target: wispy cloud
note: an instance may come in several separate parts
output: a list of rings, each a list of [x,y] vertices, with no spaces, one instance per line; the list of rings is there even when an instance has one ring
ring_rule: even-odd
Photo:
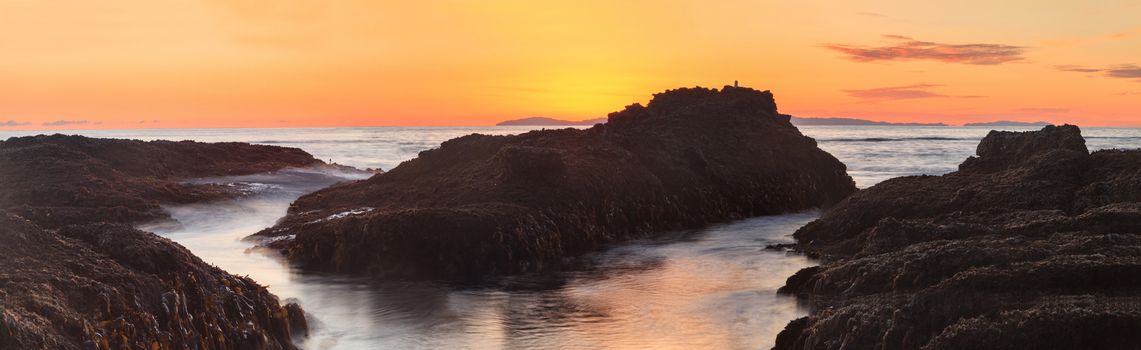
[[[12,120],[7,120],[9,121],[0,121],[0,127],[11,127],[28,125],[31,123],[25,122],[20,122]]]
[[[58,120],[56,121],[51,121],[42,123],[43,126],[58,126],[79,125],[87,124],[90,122],[86,120]]]
[[[1131,64],[1124,65],[1119,65],[1105,70],[1105,75],[1109,77],[1117,78],[1134,79],[1141,79],[1141,67]]]
[[[897,100],[910,99],[933,98],[976,98],[984,96],[961,96],[941,94],[930,90],[932,88],[942,86],[937,84],[928,84],[922,83],[913,85],[862,89],[856,89],[842,90],[847,94],[854,97],[866,100]]]
[[[883,14],[872,12],[859,12],[856,14],[863,16],[871,17],[886,18],[887,16]]]
[[[1120,65],[1113,66],[1106,68],[1098,68],[1075,65],[1063,65],[1055,66],[1056,69],[1071,72],[1094,73],[1102,73],[1105,77],[1124,79],[1133,79],[1141,82],[1141,67],[1134,64],[1122,64]]]
[[[993,65],[1016,61],[1023,59],[1024,48],[1019,46],[980,43],[960,44],[948,44],[916,40],[909,37],[897,35],[882,35],[891,42],[891,45],[875,47],[832,43],[821,45],[825,48],[846,54],[849,59],[860,62],[884,61],[921,60],[931,60],[949,63],[957,63],[979,65]]]
[[[1076,65],[1056,65],[1055,68],[1062,71],[1075,72],[1092,73],[1104,71],[1099,68],[1093,68],[1084,66]]]

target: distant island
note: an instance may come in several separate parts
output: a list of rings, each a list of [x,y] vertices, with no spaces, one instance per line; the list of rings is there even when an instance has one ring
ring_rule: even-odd
[[[1048,122],[1042,121],[1032,122],[1010,121],[996,121],[992,122],[988,122],[968,123],[963,126],[1018,126],[1041,127],[1053,124]]]
[[[850,118],[809,118],[790,116],[791,122],[795,125],[809,125],[828,126],[861,125],[894,126],[948,126],[947,124],[941,123],[899,123],[887,122]]]
[[[503,121],[496,124],[496,126],[565,126],[588,125],[586,126],[607,122],[607,118],[600,118],[577,121],[572,121],[543,117],[531,117],[526,118]]]

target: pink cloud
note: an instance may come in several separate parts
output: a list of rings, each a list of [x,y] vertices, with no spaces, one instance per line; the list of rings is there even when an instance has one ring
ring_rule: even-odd
[[[1141,81],[1141,67],[1133,64],[1122,64],[1106,68],[1097,68],[1075,65],[1063,65],[1055,66],[1056,69],[1070,72],[1093,73],[1101,73],[1107,77],[1125,79],[1133,79]]]
[[[842,44],[825,44],[821,47],[846,54],[850,60],[861,62],[909,60],[931,60],[949,63],[957,63],[979,65],[993,65],[1022,60],[1023,47],[998,44],[948,44],[916,40],[909,37],[897,35],[884,35],[883,37],[891,41],[893,45],[876,47]]]
[[[1102,69],[1076,65],[1059,65],[1054,67],[1062,71],[1075,72],[1092,73],[1104,71]]]
[[[1141,67],[1131,64],[1124,65],[1119,65],[1105,70],[1105,75],[1109,77],[1117,78],[1132,79],[1141,79]]]

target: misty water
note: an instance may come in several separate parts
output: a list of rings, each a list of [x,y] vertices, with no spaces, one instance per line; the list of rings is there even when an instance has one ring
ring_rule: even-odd
[[[776,334],[789,321],[806,313],[792,298],[775,294],[790,274],[814,263],[798,255],[765,249],[766,244],[792,243],[791,233],[819,215],[814,211],[749,219],[691,231],[667,233],[655,238],[614,245],[605,250],[583,257],[581,267],[569,271],[496,278],[475,284],[455,285],[440,281],[387,281],[303,272],[284,261],[275,253],[256,249],[242,238],[274,224],[295,198],[336,182],[358,179],[348,174],[297,169],[268,174],[193,181],[248,184],[257,194],[236,201],[167,207],[175,221],[148,224],[140,227],[179,242],[204,260],[235,274],[249,276],[283,299],[300,303],[312,317],[313,334],[301,344],[310,349],[410,348],[725,348],[754,349],[771,347]],[[528,131],[531,127],[483,127],[471,128],[204,129],[81,131],[70,132],[99,137],[248,142],[299,147],[323,159],[357,167],[389,169],[444,140],[471,133],[506,134]],[[955,170],[990,129],[958,127],[813,127],[799,128],[819,141],[820,146],[844,162],[861,189],[892,177],[919,174],[941,174]],[[1141,147],[1141,129],[1087,129],[1083,131],[1090,149]],[[7,132],[0,137],[17,136],[29,132]]]
[[[454,285],[438,281],[382,281],[308,273],[292,268],[273,253],[256,250],[240,239],[274,223],[297,195],[327,185],[331,177],[316,173],[291,171],[275,176],[238,177],[211,179],[222,183],[241,182],[257,184],[262,192],[250,198],[226,203],[167,207],[177,223],[160,223],[141,227],[177,241],[207,261],[233,273],[252,277],[283,299],[296,299],[315,319],[315,333],[303,343],[306,348],[432,348],[755,348],[768,346],[787,321],[804,313],[792,299],[774,293],[788,275],[810,264],[804,257],[763,249],[768,244],[792,242],[788,234],[817,215],[813,212],[758,218],[692,231],[676,232],[652,239],[623,244],[583,258],[585,266],[568,272],[523,275],[493,279],[477,284]]]

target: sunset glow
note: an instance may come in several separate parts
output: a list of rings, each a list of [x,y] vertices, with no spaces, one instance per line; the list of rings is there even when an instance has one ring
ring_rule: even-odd
[[[838,117],[959,124],[974,121],[1008,120],[1065,122],[1088,126],[1141,126],[1141,1],[950,1],[940,4],[910,1],[803,1],[779,3],[764,1],[488,1],[280,0],[60,1],[0,0],[0,130],[117,128],[438,125],[489,125],[501,120],[537,116],[576,120],[597,118],[668,88],[698,85],[716,87],[734,83],[773,91],[782,112],[803,117]]]

